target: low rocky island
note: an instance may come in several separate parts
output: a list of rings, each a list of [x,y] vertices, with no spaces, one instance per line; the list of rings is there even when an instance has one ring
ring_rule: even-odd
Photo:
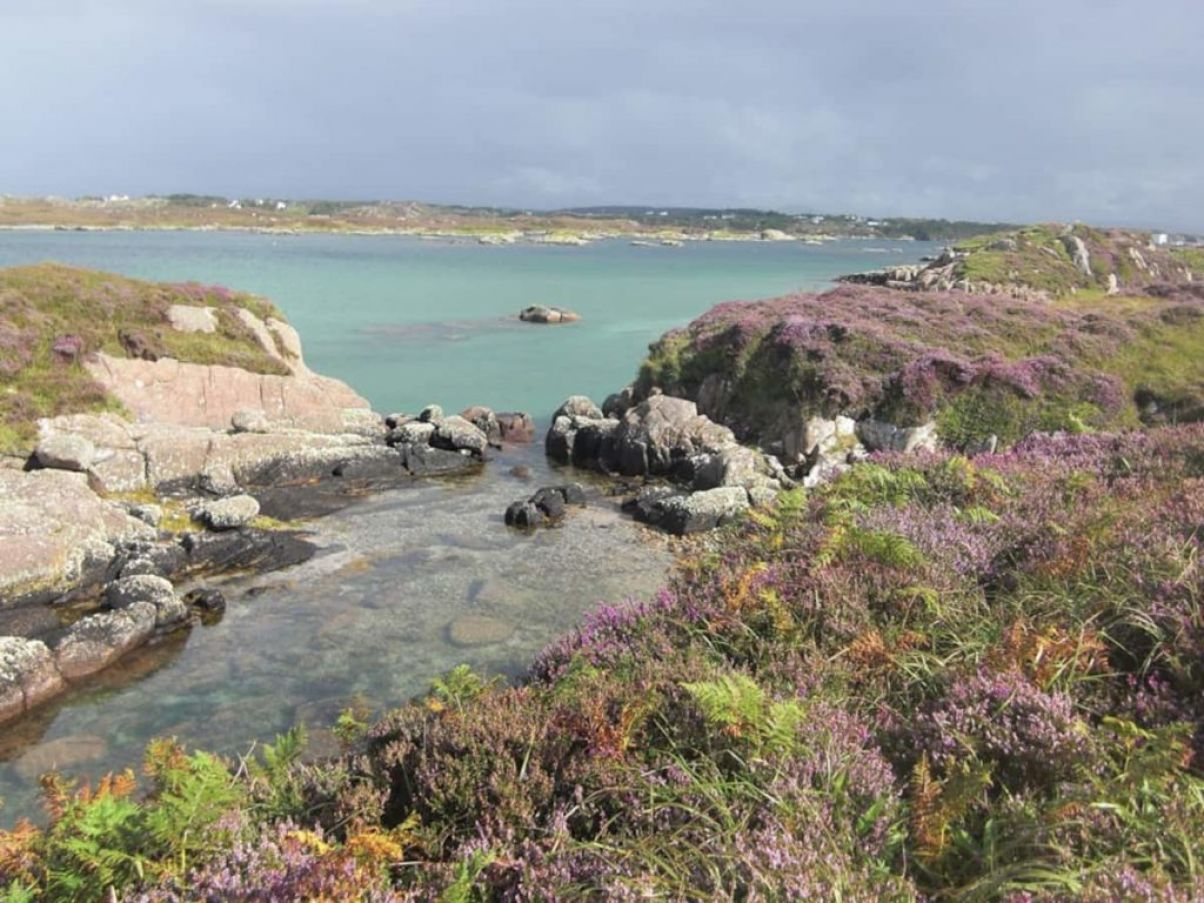
[[[581,316],[573,311],[557,307],[549,307],[541,305],[534,305],[523,309],[519,315],[519,319],[524,322],[545,325],[577,322],[581,320]]]

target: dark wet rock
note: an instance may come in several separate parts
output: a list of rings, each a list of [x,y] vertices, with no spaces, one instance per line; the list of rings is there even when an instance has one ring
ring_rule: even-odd
[[[618,460],[615,441],[619,421],[611,419],[603,419],[599,420],[578,418],[576,422],[576,433],[572,443],[571,458],[573,464],[581,466],[595,466],[605,471],[611,471],[617,467]]]
[[[156,609],[150,602],[139,602],[119,611],[107,611],[87,616],[70,627],[55,648],[55,658],[60,673],[66,680],[74,680],[101,670],[130,650],[144,643],[154,631],[156,620]]]
[[[629,385],[619,392],[610,394],[604,401],[601,410],[604,417],[619,419],[631,408],[635,406],[636,402],[633,387]]]
[[[641,488],[634,497],[624,502],[623,507],[624,511],[631,514],[641,522],[658,526],[664,515],[663,503],[670,498],[682,497],[686,494],[681,490],[667,485],[652,485]]]
[[[54,657],[47,646],[39,640],[5,636],[0,638],[0,723],[19,716],[29,709],[61,691],[64,681],[55,663]]]
[[[383,445],[364,445],[360,446],[300,449],[294,454],[265,461],[252,462],[234,467],[234,475],[241,486],[258,489],[264,487],[278,488],[289,485],[312,484],[327,480],[379,480],[398,479],[399,456],[395,450]]]
[[[525,443],[533,441],[535,434],[535,427],[534,422],[530,415],[524,412],[500,412],[496,416],[502,441],[512,443]]]
[[[164,627],[177,624],[186,618],[187,612],[185,605],[176,596],[172,584],[164,578],[152,575],[136,575],[122,578],[110,584],[105,590],[104,603],[110,609],[120,611],[141,603],[147,603],[153,606],[156,614],[155,627]]]
[[[203,503],[195,510],[195,516],[212,529],[221,531],[241,528],[251,523],[261,513],[258,501],[252,496],[243,494]]]
[[[389,414],[384,417],[385,426],[389,429],[394,429],[406,423],[416,419],[411,415],[401,412]]]
[[[532,305],[522,310],[519,315],[520,320],[530,323],[543,324],[559,324],[579,321],[582,317],[577,313],[563,308],[538,305]]]
[[[657,524],[669,532],[678,535],[683,535],[711,530],[728,522],[749,509],[748,493],[742,487],[721,487],[714,489],[666,498],[660,503],[661,513]]]
[[[185,594],[183,598],[184,603],[191,609],[201,613],[202,623],[210,623],[219,619],[220,615],[225,611],[227,604],[226,598],[222,592],[213,588],[205,587],[192,590]]]
[[[489,443],[486,434],[480,429],[462,417],[453,415],[440,420],[430,440],[431,446],[454,451],[468,451],[479,457],[484,455]]]
[[[549,519],[553,521],[561,519],[566,512],[564,497],[560,492],[552,488],[544,488],[536,492],[529,501]]]
[[[471,647],[495,644],[505,641],[514,633],[514,625],[486,615],[478,614],[462,614],[448,625],[448,638],[454,645],[462,647]]]
[[[513,503],[507,508],[504,519],[507,526],[511,526],[523,529],[533,529],[543,525],[546,521],[546,514],[529,501],[519,501]]]
[[[223,573],[244,571],[258,573],[277,570],[305,562],[314,556],[317,547],[294,532],[245,529],[235,532],[189,534],[181,538],[180,545],[187,555],[187,570],[194,573]]]
[[[139,504],[130,506],[127,510],[129,511],[130,515],[153,527],[157,527],[162,520],[163,516],[163,510],[161,506],[156,504]]]
[[[473,455],[451,450],[422,445],[400,446],[402,468],[412,476],[442,476],[472,472],[480,466],[480,459]]]

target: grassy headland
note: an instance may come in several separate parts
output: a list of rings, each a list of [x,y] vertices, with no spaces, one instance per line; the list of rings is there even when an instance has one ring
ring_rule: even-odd
[[[217,286],[153,283],[106,273],[52,264],[0,269],[0,452],[28,451],[38,418],[119,408],[116,400],[106,395],[81,364],[84,357],[97,351],[120,357],[170,357],[184,362],[229,365],[260,373],[287,374],[287,367],[264,351],[250,330],[233,312],[241,306],[261,317],[283,318],[275,307],[263,299]],[[170,328],[167,312],[171,305],[213,307],[218,327],[213,333],[186,333]]]

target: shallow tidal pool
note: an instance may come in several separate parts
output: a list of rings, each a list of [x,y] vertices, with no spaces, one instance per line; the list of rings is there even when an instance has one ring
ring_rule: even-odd
[[[229,606],[219,622],[176,635],[131,656],[75,691],[5,729],[0,740],[0,826],[38,813],[37,776],[55,765],[71,775],[95,779],[109,770],[139,766],[145,742],[161,735],[233,756],[301,721],[309,728],[311,754],[337,751],[330,729],[341,710],[355,704],[377,714],[426,690],[431,680],[463,662],[494,676],[518,677],[547,643],[571,628],[597,603],[647,599],[662,585],[671,559],[669,540],[632,522],[589,476],[549,465],[539,442],[497,453],[480,475],[419,483],[374,495],[308,525],[321,551],[308,563],[270,574],[209,582],[224,591]],[[563,525],[526,535],[503,526],[504,507],[541,486],[571,479],[583,481],[591,491],[588,508],[571,509]],[[509,473],[516,466],[531,469],[527,480]]]

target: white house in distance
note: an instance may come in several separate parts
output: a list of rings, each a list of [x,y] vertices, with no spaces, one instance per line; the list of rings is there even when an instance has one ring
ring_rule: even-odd
[[[1169,237],[1167,233],[1156,233],[1152,235],[1152,239],[1155,245],[1163,246],[1169,244]]]

